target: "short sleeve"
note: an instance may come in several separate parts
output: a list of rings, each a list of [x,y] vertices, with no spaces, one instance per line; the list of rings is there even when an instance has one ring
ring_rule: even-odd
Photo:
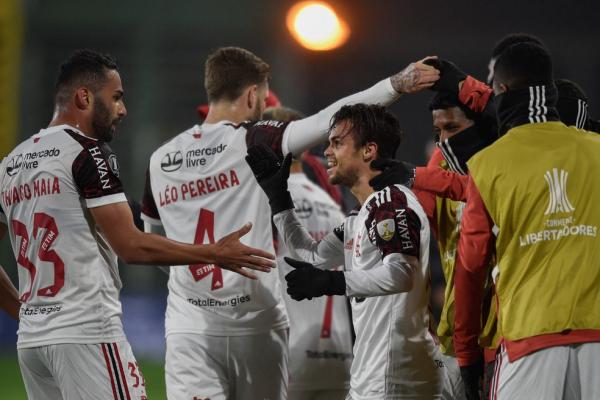
[[[159,214],[152,191],[150,177],[150,173],[148,169],[146,172],[146,178],[144,190],[141,207],[141,218],[146,222],[152,225],[162,225]]]
[[[247,146],[249,147],[253,145],[263,144],[271,148],[277,155],[282,155],[282,146],[283,134],[289,123],[288,122],[284,122],[272,120],[266,120],[249,123],[245,123],[243,126],[247,129],[246,140]]]
[[[415,211],[409,207],[406,195],[401,190],[394,186],[388,186],[374,195],[368,202],[369,214],[365,223],[369,234],[369,241],[378,248],[382,255],[382,259],[388,255],[396,253],[417,257],[420,255],[420,240],[421,222],[419,217]]]
[[[72,163],[72,172],[75,183],[88,208],[93,208],[113,203],[126,202],[127,200],[123,191],[122,183],[119,178],[119,168],[117,158],[110,148],[105,142],[92,140],[72,131],[66,131],[84,147]]]

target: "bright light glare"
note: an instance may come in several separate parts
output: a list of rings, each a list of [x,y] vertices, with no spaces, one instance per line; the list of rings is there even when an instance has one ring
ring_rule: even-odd
[[[336,15],[335,11],[327,3],[316,1],[304,1],[293,6],[288,13],[287,18],[287,24],[288,28],[297,41],[303,46],[311,50],[323,51],[333,49],[339,47],[345,43],[349,37],[350,31],[346,23]]]

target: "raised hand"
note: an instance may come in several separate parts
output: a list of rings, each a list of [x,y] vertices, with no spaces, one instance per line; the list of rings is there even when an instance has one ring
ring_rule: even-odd
[[[433,86],[440,76],[439,70],[425,63],[425,61],[437,58],[434,56],[430,56],[416,62],[410,64],[400,72],[391,77],[391,82],[394,89],[399,93],[415,93],[429,88]]]
[[[284,158],[282,162],[272,149],[263,144],[251,146],[248,150],[248,154],[245,158],[259,184],[269,199],[273,215],[281,211],[294,208],[293,202],[289,193],[287,185],[292,159],[292,154],[290,153]]]
[[[235,272],[252,279],[257,279],[256,275],[244,269],[245,268],[264,272],[268,272],[275,267],[275,263],[269,260],[275,260],[274,255],[262,250],[243,245],[239,240],[252,229],[252,223],[247,223],[240,229],[225,236],[215,243],[215,263],[222,268]]]

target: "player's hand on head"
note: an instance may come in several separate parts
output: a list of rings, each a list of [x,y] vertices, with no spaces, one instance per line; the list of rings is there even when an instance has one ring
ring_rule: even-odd
[[[240,229],[225,236],[215,243],[215,263],[224,269],[230,270],[252,279],[258,279],[254,273],[245,270],[245,268],[257,271],[268,272],[276,266],[273,260],[276,258],[270,253],[260,249],[250,247],[240,243],[240,239],[252,229],[252,223],[247,223]]]
[[[303,261],[293,259],[285,256],[284,260],[295,269],[285,276],[288,287],[287,292],[293,299],[299,301],[305,299],[311,300],[314,297],[319,297],[325,295],[341,295],[345,294],[345,278],[343,272],[339,271],[329,271],[318,269],[311,264]]]
[[[434,56],[430,56],[412,63],[398,73],[391,77],[391,82],[395,91],[399,93],[415,93],[429,88],[433,86],[440,76],[440,71],[425,62],[425,61],[437,58]]]
[[[381,171],[381,173],[370,180],[369,184],[374,190],[378,191],[388,186],[396,184],[401,184],[410,188],[414,182],[415,174],[415,166],[410,163],[388,158],[383,159],[376,159],[370,162],[370,169]]]
[[[433,67],[440,72],[440,78],[430,88],[435,91],[446,91],[458,95],[459,91],[459,84],[466,79],[467,75],[457,66],[453,62],[438,58],[433,59],[428,59],[424,61],[425,64]]]
[[[259,184],[269,199],[273,215],[281,211],[294,208],[292,200],[288,190],[287,181],[289,177],[292,155],[291,153],[287,154],[283,161],[275,153],[272,149],[263,144],[249,146],[247,155],[245,158]]]

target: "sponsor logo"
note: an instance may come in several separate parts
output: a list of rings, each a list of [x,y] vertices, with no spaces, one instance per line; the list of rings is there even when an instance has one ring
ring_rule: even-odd
[[[166,172],[172,172],[180,169],[183,163],[183,159],[181,151],[177,151],[168,153],[162,158],[161,163],[161,169]]]
[[[222,300],[210,298],[188,298],[187,301],[191,304],[195,306],[202,307],[235,307],[243,303],[249,302],[251,299],[250,295],[238,295],[228,299],[222,299]]]
[[[227,148],[227,145],[220,143],[218,146],[193,149],[186,152],[185,165],[187,167],[194,167],[207,165],[206,164],[208,158],[221,153]]]
[[[256,126],[267,126],[276,128],[280,128],[283,127],[284,123],[285,122],[270,120],[261,120],[263,121],[259,121],[253,125]]]
[[[22,166],[23,162],[23,158],[22,154],[18,154],[13,157],[8,163],[7,168],[6,166],[6,171],[9,176],[13,176],[17,174],[20,170]]]
[[[394,235],[395,231],[395,223],[393,219],[385,219],[385,220],[378,222],[376,228],[377,228],[377,232],[382,239],[386,241],[387,241],[391,240]]]
[[[118,176],[119,178],[119,167],[116,155],[112,154],[111,154],[108,159],[108,163],[111,170],[117,178]]]
[[[559,170],[553,167],[552,171],[546,171],[544,177],[548,185],[549,193],[549,203],[544,215],[546,215],[563,212],[569,213],[574,211],[575,209],[570,202],[567,196],[567,186],[568,172],[564,170]]]
[[[532,245],[542,242],[560,240],[567,237],[571,237],[575,236],[596,238],[598,234],[598,227],[595,225],[591,225],[577,221],[572,215],[563,217],[549,219],[544,222],[544,228],[537,231],[524,234],[519,236],[519,243],[521,247]],[[543,215],[551,215],[561,213],[573,213],[575,208],[568,198],[567,193],[567,181],[569,173],[561,169],[554,168],[545,172],[544,177],[548,186],[549,194],[548,205]]]
[[[326,350],[322,351],[316,350],[306,350],[306,357],[310,359],[327,359],[338,360],[343,362],[347,360],[352,359],[353,357],[352,353],[338,352],[330,351]]]

